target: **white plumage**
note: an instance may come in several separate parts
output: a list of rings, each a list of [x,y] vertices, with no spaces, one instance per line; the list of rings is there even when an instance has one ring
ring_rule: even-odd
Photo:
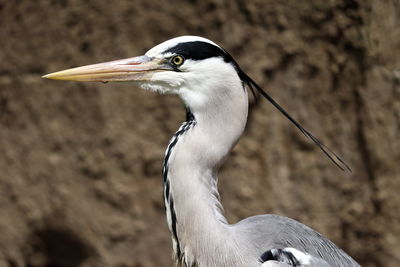
[[[133,81],[138,86],[147,90],[178,95],[187,107],[187,119],[171,140],[166,152],[163,170],[164,194],[168,224],[172,237],[177,266],[219,267],[324,266],[359,266],[354,260],[328,240],[315,231],[300,223],[289,218],[273,215],[264,215],[247,218],[236,224],[229,224],[224,216],[217,189],[217,174],[219,168],[244,131],[248,113],[248,103],[247,88],[256,89],[273,104],[309,138],[316,143],[327,156],[341,169],[348,169],[347,165],[328,148],[300,125],[246,74],[226,51],[208,39],[194,36],[184,36],[169,40],[150,49],[144,56],[86,66],[46,75],[45,78],[85,81]]]

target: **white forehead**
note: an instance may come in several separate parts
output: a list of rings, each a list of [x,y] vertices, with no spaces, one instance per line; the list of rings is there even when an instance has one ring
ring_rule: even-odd
[[[218,47],[220,47],[218,45],[208,39],[202,37],[196,36],[191,36],[187,35],[189,36],[182,36],[173,38],[166,41],[160,44],[159,44],[147,51],[145,55],[151,57],[155,57],[165,51],[175,46],[180,43],[190,42],[199,41],[206,42],[214,45]]]

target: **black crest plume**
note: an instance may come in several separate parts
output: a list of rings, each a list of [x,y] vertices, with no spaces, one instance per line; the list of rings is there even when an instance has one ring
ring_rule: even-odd
[[[351,168],[335,153],[318,139],[308,131],[304,128],[294,119],[268,94],[253,80],[244,72],[240,69],[237,70],[241,79],[249,86],[254,94],[254,88],[264,97],[270,102],[287,118],[308,138],[314,142],[322,151],[337,167],[343,171],[351,172]]]
[[[233,64],[236,69],[239,76],[243,83],[248,85],[254,96],[256,96],[254,88],[271,103],[285,116],[308,138],[313,141],[332,162],[341,170],[351,172],[350,167],[336,154],[332,150],[326,146],[318,139],[305,129],[285,111],[282,107],[242,70],[232,56],[222,48],[216,45],[201,41],[193,41],[181,43],[163,52],[166,53],[173,53],[183,55],[186,59],[199,60],[215,57],[221,57],[225,62]]]

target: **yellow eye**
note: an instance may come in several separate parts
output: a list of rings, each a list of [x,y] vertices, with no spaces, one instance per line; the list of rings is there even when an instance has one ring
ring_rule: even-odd
[[[183,57],[184,56],[178,55],[175,56],[171,58],[171,63],[176,66],[179,66],[183,64],[185,60]]]

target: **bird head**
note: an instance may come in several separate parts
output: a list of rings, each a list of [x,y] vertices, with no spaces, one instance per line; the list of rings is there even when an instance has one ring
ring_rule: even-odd
[[[166,41],[154,47],[141,56],[84,66],[61,71],[42,76],[46,78],[60,80],[104,82],[132,82],[144,89],[159,92],[179,95],[190,109],[202,108],[212,98],[225,97],[231,93],[230,91],[238,87],[243,87],[239,74],[237,64],[229,54],[215,43],[205,38],[194,36],[180,36]]]
[[[347,164],[331,150],[305,129],[284,110],[280,105],[243,71],[230,55],[218,45],[208,39],[196,36],[180,36],[166,41],[154,47],[141,56],[84,66],[61,71],[42,76],[46,78],[60,80],[107,82],[127,81],[136,83],[141,88],[162,93],[169,93],[179,95],[189,110],[205,110],[222,102],[245,97],[246,87],[261,94],[269,101],[285,116],[308,138],[315,143],[330,160],[343,171],[351,171]]]

